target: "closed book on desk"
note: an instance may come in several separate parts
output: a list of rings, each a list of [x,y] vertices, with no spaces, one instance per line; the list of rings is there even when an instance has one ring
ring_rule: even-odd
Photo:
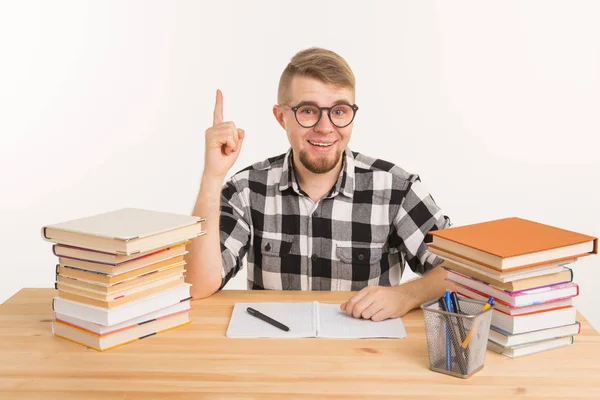
[[[539,287],[555,284],[569,282],[573,281],[573,271],[568,265],[558,266],[559,272],[545,273],[541,275],[527,276],[516,280],[504,282],[475,269],[466,268],[454,262],[446,260],[442,265],[447,271],[454,271],[461,274],[489,284],[495,287],[503,290],[514,291],[529,289]]]
[[[490,297],[501,300],[511,306],[516,307],[521,307],[546,302],[556,301],[556,300],[574,297],[579,294],[579,286],[574,282],[560,283],[539,288],[535,288],[512,292],[496,288],[488,284],[454,272],[450,271],[447,279],[463,287],[470,288],[471,290]]]
[[[112,295],[105,296],[86,291],[79,290],[68,287],[59,288],[58,293],[59,297],[65,299],[95,306],[111,309],[149,296],[157,294],[178,286],[184,283],[184,277],[182,275],[164,279],[157,282],[117,293]]]
[[[539,341],[540,342],[531,343],[510,347],[504,347],[494,342],[488,341],[487,348],[492,351],[496,352],[511,358],[515,358],[557,348],[568,346],[574,343],[574,336],[567,336],[565,337],[557,338]]]
[[[561,326],[528,332],[520,334],[514,334],[504,331],[499,328],[492,326],[489,333],[489,340],[502,347],[509,347],[537,342],[560,337],[577,335],[580,331],[580,322],[575,322],[577,323]]]
[[[184,256],[180,256],[149,265],[123,273],[117,274],[110,274],[85,270],[65,265],[57,265],[56,273],[61,276],[85,280],[91,282],[96,282],[110,285],[125,281],[131,278],[143,276],[147,274],[185,265]]]
[[[59,321],[65,324],[71,325],[84,330],[89,331],[98,335],[105,335],[127,329],[134,326],[140,325],[174,314],[184,311],[188,311],[191,309],[190,300],[186,300],[134,318],[122,322],[117,324],[107,326],[89,322],[73,317],[55,312],[55,320]]]
[[[540,265],[523,269],[518,269],[507,271],[499,271],[461,258],[453,254],[448,253],[444,251],[429,247],[429,251],[433,254],[437,255],[445,260],[443,266],[448,270],[454,270],[460,273],[470,276],[482,275],[499,282],[503,283],[514,282],[529,278],[538,277],[561,272],[566,267],[572,266],[578,259],[571,259],[563,261],[553,262],[547,263]]]
[[[57,297],[53,298],[53,310],[57,313],[80,319],[85,321],[107,326],[117,324],[140,316],[190,299],[190,284],[186,283],[163,292],[119,306],[110,309],[86,304]]]
[[[507,271],[527,268],[554,262],[558,262],[598,253],[598,238],[520,218],[507,218],[490,221],[429,232],[434,237],[428,248],[443,251],[452,255],[464,258],[498,271]]]
[[[126,208],[118,210],[42,227],[41,231],[43,239],[51,242],[107,252],[115,254],[130,255],[160,248],[195,238],[205,233],[201,228],[201,223],[205,220],[200,217],[133,208]]]
[[[560,326],[574,324],[576,321],[576,309],[572,306],[559,308],[519,315],[509,315],[496,309],[493,310],[491,325],[512,334],[516,334],[528,332]]]
[[[190,320],[188,311],[182,311],[175,314],[159,318],[143,324],[139,324],[126,329],[101,335],[83,329],[60,321],[53,321],[52,328],[55,335],[63,338],[99,351],[104,351],[129,343],[136,341],[188,324]]]
[[[91,281],[79,278],[74,278],[66,276],[58,275],[56,277],[55,289],[60,290],[68,287],[79,290],[86,291],[105,296],[113,295],[119,292],[155,282],[167,278],[175,276],[180,276],[185,274],[185,262],[180,262],[171,267],[159,270],[155,270],[138,276],[134,276],[119,282],[111,284],[105,284],[95,281]]]
[[[510,315],[518,315],[529,314],[558,308],[562,308],[570,306],[573,304],[572,297],[568,298],[518,307],[513,306],[499,299],[494,299],[494,309]],[[456,284],[456,292],[465,297],[486,302],[490,296],[463,286]]]
[[[54,244],[52,248],[55,256],[106,264],[111,265],[119,265],[126,262],[167,251],[180,246],[185,246],[191,243],[189,240],[168,246],[129,255],[115,254],[102,251],[88,249],[74,246],[59,244]]]
[[[114,275],[120,274],[161,262],[172,259],[175,257],[183,256],[188,253],[183,245],[179,245],[166,251],[155,253],[150,255],[138,258],[118,264],[110,264],[93,262],[66,257],[58,257],[59,264],[84,270]]]

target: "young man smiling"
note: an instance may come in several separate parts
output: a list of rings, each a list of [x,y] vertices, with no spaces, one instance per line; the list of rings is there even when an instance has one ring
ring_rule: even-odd
[[[426,251],[426,239],[428,231],[446,228],[450,223],[421,184],[419,178],[390,163],[350,151],[348,145],[358,108],[355,104],[355,78],[346,61],[334,52],[318,48],[311,48],[295,54],[280,78],[277,105],[273,106],[273,114],[287,134],[290,145],[288,152],[255,164],[237,173],[224,184],[225,177],[242,149],[246,133],[232,122],[223,122],[223,95],[217,91],[212,127],[206,130],[205,166],[200,189],[193,214],[206,218],[207,235],[191,244],[187,257],[187,281],[192,283],[192,295],[196,298],[207,297],[219,290],[240,271],[243,258],[247,257],[248,289],[307,290],[358,290],[340,308],[350,315],[377,321],[392,317],[399,317],[428,300],[440,296],[446,287],[444,270],[436,267],[442,260]],[[419,279],[398,285],[406,262],[414,272],[424,275]]]

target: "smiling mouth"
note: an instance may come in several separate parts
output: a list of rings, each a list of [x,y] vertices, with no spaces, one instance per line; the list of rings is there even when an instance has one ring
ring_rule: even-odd
[[[334,142],[316,142],[308,140],[309,143],[314,146],[321,147],[328,147],[332,146]]]

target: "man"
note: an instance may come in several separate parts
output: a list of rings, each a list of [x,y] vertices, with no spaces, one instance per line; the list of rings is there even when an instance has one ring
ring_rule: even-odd
[[[411,175],[393,164],[350,151],[347,147],[358,108],[355,104],[355,78],[346,61],[335,53],[324,49],[312,48],[300,52],[294,56],[280,78],[277,104],[273,108],[273,115],[286,132],[291,146],[287,153],[255,164],[237,173],[223,185],[225,177],[240,153],[246,134],[232,122],[223,122],[223,94],[218,90],[212,126],[206,130],[205,166],[198,198],[192,214],[206,218],[206,235],[191,244],[187,258],[187,281],[193,284],[191,291],[194,298],[203,298],[215,293],[240,271],[243,258],[247,257],[248,289],[333,290],[359,290],[340,308],[350,315],[375,321],[401,316],[426,301],[441,295],[446,287],[444,270],[436,267],[442,260],[426,251],[426,232],[447,227],[449,222],[422,186],[417,175]],[[422,278],[398,286],[406,262]]]

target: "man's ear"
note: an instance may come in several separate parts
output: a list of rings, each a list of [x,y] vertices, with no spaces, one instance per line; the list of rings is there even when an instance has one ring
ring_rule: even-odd
[[[282,127],[284,130],[286,129],[283,114],[283,110],[282,112],[281,108],[276,105],[274,105],[273,108],[273,113],[277,121]]]

